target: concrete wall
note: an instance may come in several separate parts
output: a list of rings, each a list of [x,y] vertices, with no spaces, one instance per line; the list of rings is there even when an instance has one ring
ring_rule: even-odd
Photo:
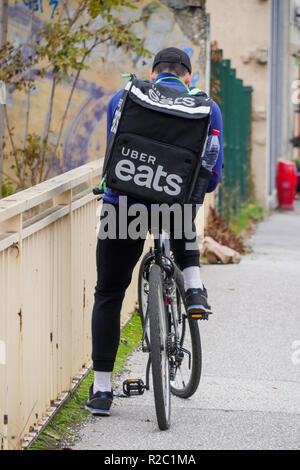
[[[223,58],[231,60],[232,66],[237,72],[237,77],[243,79],[244,85],[253,87],[253,102],[252,141],[252,169],[255,179],[257,196],[260,203],[266,205],[266,166],[267,144],[267,114],[268,92],[268,70],[267,59],[269,40],[269,0],[206,0],[206,6],[207,12],[210,16],[211,40],[218,42],[219,48],[223,50]]]

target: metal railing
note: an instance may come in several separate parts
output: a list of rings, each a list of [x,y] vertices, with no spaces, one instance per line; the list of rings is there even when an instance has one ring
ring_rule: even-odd
[[[55,410],[58,402],[71,392],[81,373],[85,373],[90,364],[91,344],[91,316],[96,275],[95,254],[99,205],[91,190],[101,175],[103,161],[94,161],[21,192],[0,200],[0,449],[18,449],[27,444],[23,438],[30,439]],[[126,296],[122,312],[122,322],[134,311],[136,295],[130,286]]]
[[[232,68],[230,60],[223,59],[223,52],[219,49],[220,62],[216,62],[212,61],[211,65],[212,75],[214,79],[219,81],[220,89],[218,93],[219,103],[223,118],[223,149],[225,166],[223,170],[223,179],[218,196],[218,209],[221,215],[225,217],[229,221],[231,215],[235,215],[238,211],[243,203],[247,203],[251,198],[251,173],[250,169],[251,151],[251,126],[252,104],[252,96],[253,88],[248,86],[244,86],[243,81],[236,77],[236,70]]]
[[[0,450],[24,448],[45,425],[61,403],[68,398],[70,393],[88,371],[91,365],[91,318],[96,278],[96,265],[95,256],[100,206],[91,190],[99,181],[102,171],[103,159],[82,166],[4,199],[0,200]],[[133,272],[132,282],[126,293],[121,314],[122,326],[135,310],[137,295],[137,280],[139,264]],[[203,234],[204,222],[204,209],[199,212],[196,223],[199,235]],[[147,241],[145,251],[150,246]]]

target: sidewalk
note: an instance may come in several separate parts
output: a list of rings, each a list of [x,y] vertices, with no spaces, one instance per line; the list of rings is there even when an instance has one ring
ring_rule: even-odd
[[[300,366],[295,359],[295,342],[300,340],[300,203],[294,212],[276,213],[259,225],[254,236],[253,253],[243,258],[240,265],[206,266],[202,267],[202,274],[215,313],[208,323],[200,323],[203,352],[203,371],[202,380],[196,394],[187,401],[172,397],[172,424],[170,430],[161,433],[157,427],[152,390],[140,397],[114,400],[111,418],[92,417],[80,432],[73,449],[133,450],[244,449],[300,449]],[[138,351],[132,355],[128,363],[128,373],[119,381],[129,377],[145,378],[146,355]]]

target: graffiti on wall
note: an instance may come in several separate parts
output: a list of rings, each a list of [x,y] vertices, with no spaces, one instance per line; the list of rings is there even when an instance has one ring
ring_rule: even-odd
[[[193,73],[191,81],[191,86],[196,87],[200,79],[200,73],[197,69],[197,71]],[[193,48],[186,48],[182,49],[184,50],[191,60],[193,59],[195,52]],[[195,65],[197,65],[199,64],[199,60],[195,60]]]
[[[23,0],[24,5],[30,9],[31,10],[33,5],[33,7],[35,12],[40,11],[38,12],[44,13],[43,2],[47,1],[48,5],[52,8],[50,16],[52,20],[54,17],[55,12],[59,5],[59,0]]]
[[[121,73],[133,72],[142,77],[148,79],[152,58],[145,62],[142,58],[132,55],[126,55],[121,51],[106,44],[104,51],[100,51],[105,57],[105,64],[101,60],[95,48],[89,62],[90,70],[83,72],[77,84],[64,133],[62,151],[63,170],[67,171],[90,160],[104,156],[106,141],[106,112],[107,104],[112,95],[125,85],[121,79]],[[199,86],[201,77],[198,65],[199,48],[191,43],[189,39],[184,36],[171,11],[157,0],[150,1],[145,0],[141,2],[143,7],[136,15],[147,14],[147,19],[137,25],[135,31],[137,35],[144,38],[144,45],[154,53],[163,48],[172,45],[186,51],[191,59],[194,70],[191,82],[192,86]],[[47,19],[56,17],[58,13],[62,14],[62,3],[58,0],[21,0],[9,6],[9,29],[13,37],[18,37],[18,42],[24,44],[23,50],[24,56],[30,52],[27,44],[31,42],[29,29],[31,21],[31,9],[38,13],[34,16],[33,29],[33,37],[38,38],[38,33]],[[32,110],[35,115],[32,131],[39,133],[41,124],[37,116],[41,116],[41,109],[47,106],[53,76],[49,73],[42,79],[37,79],[36,101],[33,96]],[[23,134],[22,130],[24,111],[24,103],[18,94],[14,95],[14,90],[9,90],[10,110],[16,118],[20,126],[19,135]],[[68,96],[72,86],[72,83],[62,82],[58,88],[58,101],[62,98],[59,104],[62,107]],[[54,139],[58,128],[58,120],[62,114],[62,108],[54,109],[53,131],[52,135]],[[132,12],[127,12],[122,21],[130,21]]]
[[[73,110],[70,114],[70,118],[67,124],[64,136],[61,159],[61,169],[66,171],[83,164],[92,159],[95,153],[100,157],[104,152],[104,141],[96,130],[101,129],[102,135],[105,122],[107,99],[113,94],[113,90],[105,89],[89,77],[84,77],[78,81],[76,88],[76,96],[74,97]],[[31,0],[22,0],[21,5],[9,6],[9,18],[10,30],[17,31],[18,42],[23,44],[22,54],[26,57],[30,52],[27,44],[32,41],[28,27],[30,23],[32,5]],[[33,121],[37,120],[35,115],[41,115],[41,109],[46,109],[49,96],[44,90],[50,90],[53,77],[49,71],[42,80],[36,80],[36,89],[32,94],[32,107]],[[15,89],[11,88],[8,92],[11,112],[18,117],[17,125],[23,126],[21,117],[24,108],[19,115],[17,108],[23,108],[24,104],[19,95],[14,96]],[[33,39],[36,39],[44,23],[44,19],[36,15],[33,24]],[[68,97],[73,83],[71,79],[71,83],[63,82],[58,89],[59,96]],[[34,10],[45,14],[45,0],[33,0]],[[46,2],[55,9],[60,2],[50,0]],[[37,75],[37,70],[31,70],[31,78],[36,79]],[[35,108],[35,96],[38,105],[40,109]],[[55,129],[51,138],[56,139]],[[58,124],[54,118],[54,128]],[[54,9],[49,16],[54,15]],[[34,128],[35,132],[39,130]]]

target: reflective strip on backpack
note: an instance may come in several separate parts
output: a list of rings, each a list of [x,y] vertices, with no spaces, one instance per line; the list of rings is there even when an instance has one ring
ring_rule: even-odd
[[[151,100],[148,95],[144,94],[141,90],[133,85],[130,91],[133,94],[142,101],[147,103],[154,107],[158,107],[173,110],[179,111],[190,114],[200,114],[207,115],[211,112],[211,107],[209,106],[205,106],[191,107],[180,105],[173,104],[173,105],[164,104]]]

